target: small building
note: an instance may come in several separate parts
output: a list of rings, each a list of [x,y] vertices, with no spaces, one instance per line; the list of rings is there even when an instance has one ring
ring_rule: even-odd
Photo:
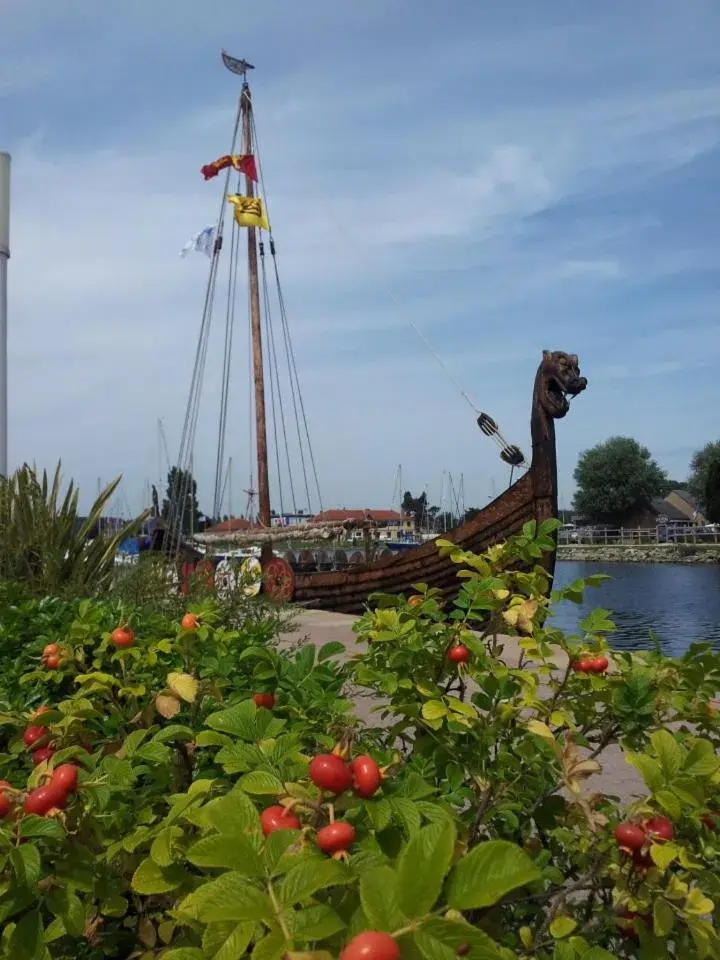
[[[259,524],[248,520],[243,517],[233,517],[205,529],[205,533],[216,535],[226,535],[236,533],[256,530],[260,528]]]
[[[624,528],[633,529],[637,528],[650,529],[669,524],[676,525],[690,525],[694,522],[685,509],[681,509],[667,498],[653,499],[648,503],[635,509],[625,520],[623,524]]]
[[[704,525],[706,521],[705,517],[700,509],[697,500],[687,490],[681,489],[677,489],[670,492],[664,500],[685,515],[691,523]]]

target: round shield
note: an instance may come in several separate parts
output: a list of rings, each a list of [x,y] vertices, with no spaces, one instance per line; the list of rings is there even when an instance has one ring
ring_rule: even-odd
[[[215,583],[218,596],[225,597],[232,596],[237,587],[237,571],[228,559],[223,559],[218,564],[215,570]]]
[[[262,583],[261,577],[262,571],[261,565],[258,559],[254,557],[248,557],[242,564],[240,570],[241,579],[244,594],[249,597],[257,596],[260,591]]]
[[[264,590],[270,599],[276,602],[289,602],[294,595],[295,579],[294,572],[286,560],[278,556],[273,556],[266,564],[263,571],[264,577]]]

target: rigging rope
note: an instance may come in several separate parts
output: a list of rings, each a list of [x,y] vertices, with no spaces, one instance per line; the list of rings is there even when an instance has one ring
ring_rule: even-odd
[[[265,328],[266,340],[269,348],[271,361],[269,368],[270,377],[271,411],[281,516],[284,514],[284,504],[277,423],[276,398],[277,392],[277,404],[282,419],[281,426],[286,454],[291,497],[294,512],[298,513],[291,468],[289,450],[282,399],[273,326],[270,320],[270,304],[265,257],[264,244],[261,240],[259,247],[261,269]]]
[[[301,434],[298,407],[302,418],[306,443],[320,510],[323,511],[323,505],[319,479],[299,377],[289,325],[286,306],[279,273],[276,249],[271,227],[269,234],[270,251],[273,264],[288,371],[288,375],[295,417],[303,476],[309,511],[313,513],[305,460],[303,439]],[[250,119],[260,185],[265,201],[266,210],[269,211],[267,195],[260,157],[259,141],[253,112],[251,112]]]
[[[189,467],[192,462],[192,453],[196,433],[201,389],[206,362],[209,336],[217,280],[219,257],[222,246],[225,203],[232,170],[228,168],[225,177],[225,182],[216,225],[214,245],[211,260],[211,266],[205,294],[200,332],[198,338],[189,394],[181,436],[177,462],[178,471],[183,471],[175,476],[174,489],[171,493],[167,522],[167,530],[170,535],[169,552],[173,552],[177,559],[180,550],[183,519],[188,503],[188,496],[191,491],[191,479]],[[242,99],[238,104],[230,151],[234,153],[241,121],[241,111]]]
[[[418,337],[476,416],[478,424],[484,433],[494,441],[500,450],[501,459],[518,467],[525,463],[525,459],[518,447],[507,442],[501,434],[497,425],[493,419],[478,409],[453,373],[422,331],[404,309],[402,304],[383,281],[379,280],[378,284],[395,306],[402,311],[408,324]],[[369,272],[373,271],[360,246],[338,220],[330,206],[325,201],[324,206],[339,233],[343,236],[355,253],[363,266]],[[493,426],[489,433],[483,426],[480,419],[484,419]]]

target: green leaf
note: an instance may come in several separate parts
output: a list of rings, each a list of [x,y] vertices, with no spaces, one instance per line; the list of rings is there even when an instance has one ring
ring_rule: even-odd
[[[656,936],[666,938],[671,932],[673,928],[675,918],[673,909],[667,901],[662,898],[657,898],[653,905],[653,929]]]
[[[654,863],[663,871],[679,856],[681,848],[676,844],[669,842],[667,843],[653,843],[650,847],[650,856]]]
[[[431,917],[422,923],[420,930],[414,934],[415,944],[427,960],[439,960],[456,956],[456,950],[463,944],[468,944],[471,949],[468,956],[475,960],[499,960],[503,956],[497,944],[483,931],[465,922]],[[451,952],[449,957],[445,951]]]
[[[562,939],[570,935],[577,928],[577,921],[567,916],[558,916],[550,923],[549,932],[554,939]]]
[[[345,646],[338,641],[330,641],[322,646],[319,650],[317,660],[321,663],[332,657],[341,655],[345,653]]]
[[[61,841],[65,836],[65,830],[59,821],[53,818],[40,817],[32,814],[27,814],[21,819],[19,827],[20,831],[20,836],[24,838],[41,837]]]
[[[300,839],[300,831],[293,829],[279,829],[270,834],[265,841],[265,865],[270,875],[274,876],[281,872],[286,872],[290,865],[284,855],[289,848]],[[296,849],[290,856],[294,857],[300,855],[300,850]]]
[[[20,918],[10,937],[8,957],[9,955],[15,960],[38,960],[46,955],[44,944],[44,927],[39,911],[30,911]]]
[[[510,842],[501,840],[492,840],[478,845],[457,864],[450,877],[447,899],[450,906],[459,910],[474,909],[493,905],[512,890],[540,879],[540,871],[525,852]]]
[[[273,914],[272,905],[267,895],[248,882],[240,873],[228,872],[214,880],[207,882],[185,898],[180,905],[179,910],[204,923],[215,921],[259,921],[269,919]]]
[[[684,750],[669,731],[663,729],[655,732],[651,735],[650,740],[667,781],[671,781],[681,769],[685,756]]]
[[[132,878],[131,885],[134,892],[143,895],[161,894],[175,889],[188,879],[188,873],[178,864],[174,864],[168,867],[161,867],[149,857],[140,863]]]
[[[693,887],[687,897],[684,908],[687,913],[702,916],[711,914],[714,909],[713,901],[704,895],[702,891],[697,887]]]
[[[671,819],[675,820],[680,818],[682,814],[682,805],[676,796],[668,790],[660,790],[655,793],[655,798],[659,804],[670,817]]]
[[[644,754],[629,752],[625,758],[626,762],[635,767],[642,777],[649,790],[654,793],[663,787],[664,779],[660,763]]]
[[[239,786],[247,793],[258,795],[270,795],[277,796],[284,792],[284,785],[275,775],[269,772],[260,770],[255,770],[244,775],[239,782]]]
[[[256,943],[251,954],[252,960],[281,960],[285,955],[287,951],[287,945],[283,935],[278,931],[273,931]]]
[[[195,735],[193,730],[188,726],[177,724],[172,724],[160,730],[153,738],[153,741],[163,743],[170,741],[192,741]]]
[[[260,826],[258,812],[249,797],[241,790],[236,788],[225,796],[211,801],[203,809],[207,822],[221,833],[248,833],[260,836]]]
[[[207,726],[222,733],[230,734],[248,742],[253,742],[259,738],[256,721],[257,709],[254,702],[250,699],[210,715],[205,722]]]
[[[713,774],[720,765],[720,760],[717,756],[713,744],[706,740],[697,740],[686,757],[683,767],[684,776],[695,777],[707,777]]]
[[[173,828],[167,828],[161,831],[151,844],[150,855],[153,861],[161,867],[167,867],[171,865],[173,861],[172,850]]]
[[[200,839],[190,847],[187,853],[187,859],[196,866],[203,867],[231,869],[246,877],[260,877],[264,875],[263,864],[252,843],[247,837],[238,834],[228,835],[219,834]]]
[[[282,904],[291,905],[303,901],[318,891],[334,886],[350,883],[353,878],[351,871],[339,861],[313,857],[302,860],[290,869],[284,878],[279,890],[279,897]]]
[[[83,905],[78,896],[66,887],[62,888],[58,887],[50,891],[45,898],[46,905],[52,914],[62,920],[64,929],[67,934],[76,937],[81,936],[85,925],[85,913]]]
[[[582,955],[582,960],[617,960],[616,956],[612,954],[600,947],[595,946]]]
[[[203,936],[203,949],[204,957],[213,960],[239,960],[244,955],[253,934],[254,924],[249,921],[238,923],[231,921],[212,922],[206,926]]]
[[[374,868],[362,875],[360,882],[360,898],[363,911],[372,929],[387,932],[391,932],[403,926],[404,919],[399,907],[397,893],[398,877],[395,871],[387,864]]]
[[[403,913],[410,918],[423,916],[431,910],[439,895],[452,860],[456,837],[454,825],[449,821],[440,821],[423,828],[414,835],[405,848],[398,862],[398,904]]]
[[[421,825],[421,816],[416,804],[412,801],[401,797],[393,797],[388,799],[392,811],[393,817],[403,828],[409,837],[418,831]]]
[[[179,947],[173,948],[162,954],[163,960],[206,960],[206,957],[202,949],[191,947]]]
[[[442,718],[447,715],[448,710],[445,704],[438,700],[429,700],[424,703],[421,711],[423,718],[431,722]]]
[[[41,875],[42,870],[40,852],[36,846],[29,844],[11,848],[10,857],[18,884],[29,887],[34,887]]]
[[[293,938],[304,943],[327,938],[332,936],[345,928],[345,923],[334,910],[324,904],[320,904],[288,914],[288,925]]]
[[[171,756],[169,748],[161,743],[153,741],[140,747],[135,754],[136,758],[140,759],[155,765],[161,765],[169,763]]]

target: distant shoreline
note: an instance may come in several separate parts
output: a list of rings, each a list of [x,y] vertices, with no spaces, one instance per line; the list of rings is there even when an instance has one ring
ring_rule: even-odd
[[[566,544],[558,544],[557,559],[563,561],[609,563],[649,563],[716,564],[720,563],[720,544],[694,544],[690,543],[674,544],[657,544],[631,545],[615,544],[611,545],[597,544]]]

